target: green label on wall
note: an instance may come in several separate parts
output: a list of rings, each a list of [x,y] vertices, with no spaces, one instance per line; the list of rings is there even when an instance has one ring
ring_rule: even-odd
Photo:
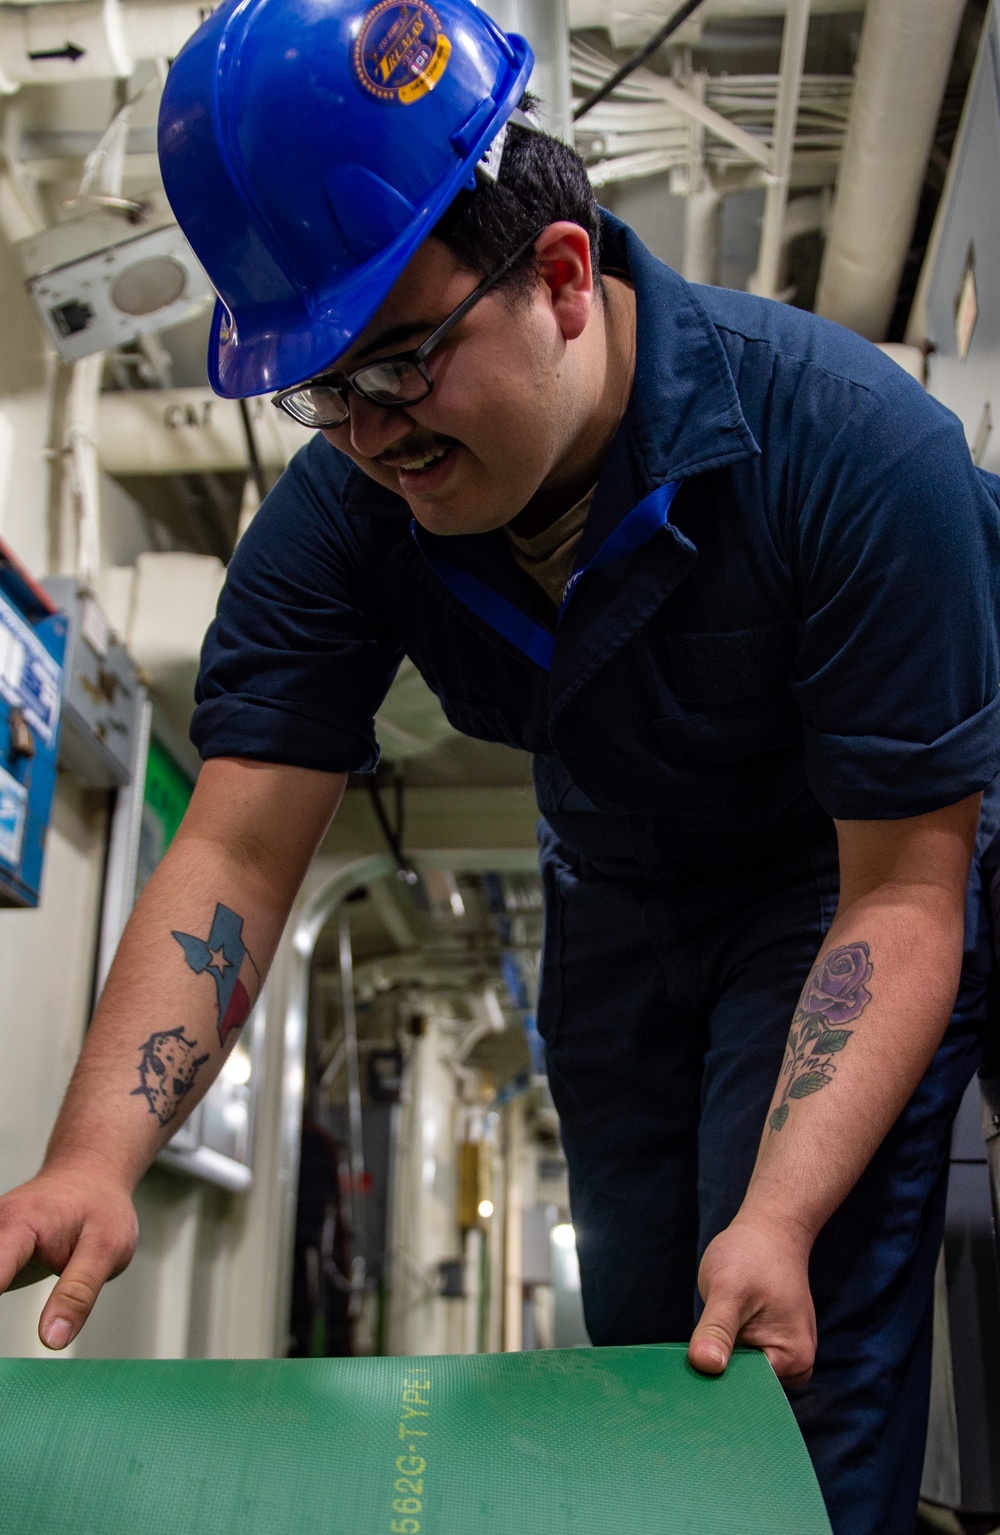
[[[144,799],[136,884],[136,895],[140,892],[168,848],[180,824],[192,796],[194,787],[193,781],[154,735],[150,740],[144,789]]]

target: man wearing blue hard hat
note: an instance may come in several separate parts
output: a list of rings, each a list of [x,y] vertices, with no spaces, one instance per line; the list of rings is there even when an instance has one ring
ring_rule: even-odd
[[[942,1234],[950,1123],[979,1057],[989,955],[976,852],[998,829],[992,783],[999,770],[998,483],[972,466],[959,423],[872,346],[812,316],[739,293],[692,287],[655,260],[625,225],[598,210],[578,157],[519,115],[531,52],[464,0],[228,0],[193,37],[170,71],[161,114],[161,164],[172,207],[219,292],[208,365],[215,389],[230,398],[272,391],[275,404],[317,431],[270,494],[237,550],[204,653],[192,734],[206,761],[187,819],[130,922],[40,1176],[1,1202],[0,1284],[33,1254],[63,1272],[40,1324],[50,1347],[66,1343],[135,1242],[130,1187],[220,1067],[270,960],[297,888],[351,773],[376,767],[373,718],[403,655],[411,656],[459,730],[533,752],[547,916],[539,1022],[569,1163],[588,1327],[595,1344],[688,1339],[699,1371],[722,1372],[736,1341],[764,1348],[790,1393],[838,1535],[909,1535],[919,1487],[929,1391],[932,1282]],[[135,1066],[149,1057],[170,1068],[136,1090]]]

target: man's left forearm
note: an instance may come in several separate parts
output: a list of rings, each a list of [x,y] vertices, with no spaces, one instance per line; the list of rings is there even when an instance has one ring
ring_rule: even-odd
[[[706,1309],[692,1339],[691,1358],[696,1367],[713,1373],[724,1368],[737,1340],[764,1348],[779,1375],[790,1384],[809,1378],[815,1346],[815,1326],[808,1282],[808,1259],[815,1237],[852,1188],[919,1083],[947,1027],[961,973],[965,892],[981,797],[974,795],[958,804],[902,822],[838,822],[841,872],[841,903],[796,1007],[749,1187],[736,1218],[707,1248],[698,1278]]]
[[[802,993],[793,1021],[753,1174],[740,1214],[757,1212],[801,1229],[811,1241],[850,1191],[919,1083],[947,1027],[960,975],[963,931],[962,911],[953,898],[936,886],[885,886],[841,906]]]

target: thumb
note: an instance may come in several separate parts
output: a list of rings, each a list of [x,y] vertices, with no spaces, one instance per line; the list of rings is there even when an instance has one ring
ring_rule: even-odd
[[[28,1283],[32,1281],[24,1276],[27,1271],[36,1269],[36,1265],[32,1260],[36,1243],[35,1233],[26,1225],[22,1225],[13,1236],[6,1248],[0,1255],[0,1293],[20,1287],[20,1283]]]
[[[731,1298],[727,1301],[721,1297],[715,1301],[709,1293],[702,1316],[692,1335],[688,1353],[688,1361],[699,1372],[710,1375],[721,1375],[728,1366],[743,1319],[739,1307]]]
[[[54,1350],[65,1348],[78,1333],[89,1316],[103,1285],[121,1266],[107,1244],[83,1233],[42,1311],[39,1326],[39,1337],[45,1346]]]

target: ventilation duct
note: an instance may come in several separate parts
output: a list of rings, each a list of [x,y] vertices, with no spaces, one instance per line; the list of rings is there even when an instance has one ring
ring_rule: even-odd
[[[139,60],[173,59],[207,14],[205,6],[173,0],[102,0],[98,3],[56,0],[52,3],[0,4],[0,93],[13,93],[23,84],[60,83],[96,78],[129,78]]]

